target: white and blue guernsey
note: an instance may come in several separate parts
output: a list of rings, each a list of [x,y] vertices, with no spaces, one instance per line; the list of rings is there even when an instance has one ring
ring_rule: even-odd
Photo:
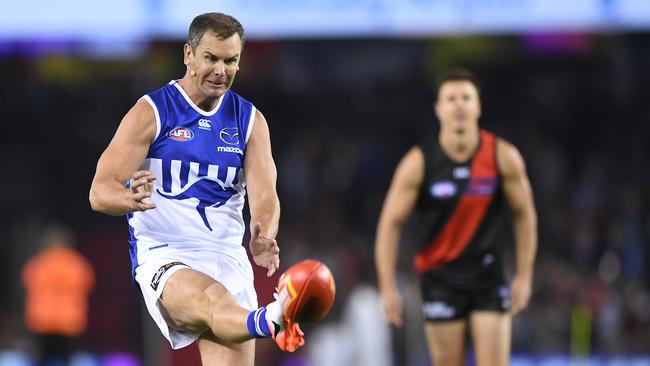
[[[245,177],[243,169],[247,143],[252,129],[255,115],[255,107],[248,101],[230,90],[222,96],[213,110],[207,112],[200,109],[188,96],[176,80],[143,97],[154,109],[157,124],[156,135],[150,147],[149,152],[140,169],[153,171],[157,178],[151,198],[157,207],[147,211],[127,214],[130,231],[130,251],[133,270],[150,256],[193,250],[213,250],[217,252],[242,249],[241,243],[245,228],[242,211],[245,200]]]

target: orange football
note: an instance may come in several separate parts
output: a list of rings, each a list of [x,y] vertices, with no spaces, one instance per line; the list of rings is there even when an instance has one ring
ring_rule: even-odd
[[[326,265],[316,260],[305,260],[292,266],[282,274],[279,280],[278,291],[281,293],[286,290],[286,295],[290,297],[285,314],[297,322],[311,322],[320,320],[329,312],[333,304],[335,297],[335,283],[331,272]]]

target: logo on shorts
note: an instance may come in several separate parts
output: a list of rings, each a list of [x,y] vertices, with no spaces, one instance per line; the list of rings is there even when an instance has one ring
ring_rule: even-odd
[[[163,275],[168,269],[176,265],[184,265],[183,263],[179,262],[173,262],[166,264],[159,268],[154,275],[152,279],[151,286],[155,292],[157,290],[158,286]]]
[[[510,309],[511,305],[511,298],[510,291],[509,287],[505,286],[501,286],[499,289],[499,295],[501,298],[502,304],[501,302],[502,308],[505,312],[506,311]]]
[[[452,318],[455,314],[455,309],[443,302],[438,301],[436,302],[427,302],[422,305],[423,311],[425,318],[430,319],[448,319]]]

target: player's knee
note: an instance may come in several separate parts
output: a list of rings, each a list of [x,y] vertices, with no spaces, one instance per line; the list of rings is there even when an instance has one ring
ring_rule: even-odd
[[[208,302],[208,306],[212,308],[218,308],[231,305],[236,304],[235,300],[228,290],[220,283],[215,281],[203,289],[201,294],[204,298],[204,301]]]

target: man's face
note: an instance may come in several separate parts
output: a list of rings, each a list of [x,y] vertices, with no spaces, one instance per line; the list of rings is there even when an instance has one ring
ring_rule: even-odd
[[[481,113],[480,102],[477,89],[472,82],[464,80],[448,81],[443,83],[440,88],[438,94],[438,98],[435,105],[436,114],[443,128],[447,128],[455,130],[464,130],[472,124],[477,124]]]
[[[195,74],[192,79],[199,92],[208,98],[218,98],[225,94],[232,84],[239,68],[239,64],[242,48],[242,43],[240,37],[237,33],[226,39],[218,37],[213,31],[207,31],[203,36],[193,52],[190,46],[186,44],[184,51],[185,62]]]

